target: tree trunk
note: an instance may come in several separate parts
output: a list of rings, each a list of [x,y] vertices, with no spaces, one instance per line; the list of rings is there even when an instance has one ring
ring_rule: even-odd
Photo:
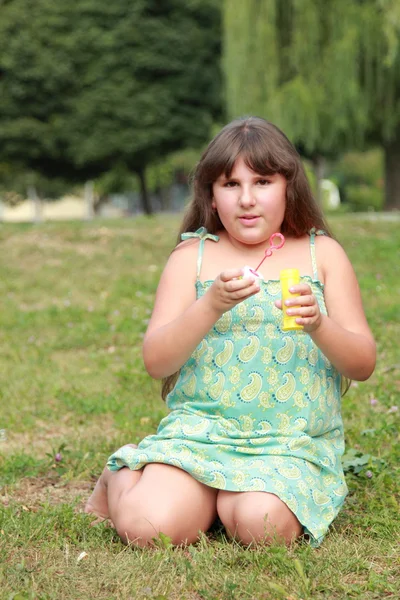
[[[393,210],[400,210],[400,127],[399,127],[395,138],[389,142],[385,143],[384,147],[385,157],[384,155],[385,173],[385,195],[384,210],[390,211]]]
[[[316,198],[320,207],[324,206],[323,205],[323,197],[322,180],[324,179],[325,169],[325,158],[320,154],[314,156],[312,160],[315,174],[316,178]]]
[[[93,205],[93,209],[94,215],[98,216],[102,207],[110,201],[110,198],[108,194],[105,194],[101,195],[95,194],[94,199]]]
[[[37,193],[36,187],[33,184],[28,187],[27,193],[28,199],[32,202],[33,208],[33,212],[32,219],[35,224],[40,223],[43,221],[41,200]]]
[[[85,209],[85,213],[84,220],[92,220],[94,216],[94,186],[93,181],[87,181],[84,188]]]
[[[146,183],[145,173],[145,169],[140,169],[137,173],[139,178],[140,184],[140,195],[143,212],[147,215],[152,215],[153,213],[149,196]]]
[[[157,190],[159,198],[160,198],[161,210],[165,212],[170,210],[171,206],[171,186],[164,186],[166,187],[161,187]]]

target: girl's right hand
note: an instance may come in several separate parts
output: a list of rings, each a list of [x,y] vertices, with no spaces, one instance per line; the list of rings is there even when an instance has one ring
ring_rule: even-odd
[[[256,294],[260,289],[259,279],[248,277],[243,277],[243,269],[231,269],[222,272],[217,276],[206,295],[212,304],[212,308],[217,312],[222,314],[249,297]]]

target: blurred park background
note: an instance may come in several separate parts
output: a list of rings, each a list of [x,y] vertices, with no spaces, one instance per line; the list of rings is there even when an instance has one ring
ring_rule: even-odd
[[[234,117],[253,114],[265,117],[283,129],[302,155],[315,193],[327,209],[343,211],[384,211],[400,209],[400,2],[396,0],[139,0],[67,0],[0,0],[0,220],[13,221],[123,216],[162,211],[180,211],[189,196],[188,177],[205,144],[220,127]]]

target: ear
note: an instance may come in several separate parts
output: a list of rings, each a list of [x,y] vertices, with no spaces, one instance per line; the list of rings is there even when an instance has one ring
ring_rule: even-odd
[[[214,200],[213,200],[211,204],[213,210],[216,211],[216,204]]]

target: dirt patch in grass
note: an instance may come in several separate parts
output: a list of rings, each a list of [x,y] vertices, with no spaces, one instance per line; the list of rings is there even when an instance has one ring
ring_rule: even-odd
[[[92,415],[89,421],[82,423],[76,423],[76,418],[71,415],[64,415],[57,424],[39,420],[36,421],[35,428],[24,432],[19,432],[5,431],[6,439],[0,443],[0,453],[4,455],[8,455],[21,452],[30,454],[37,457],[41,457],[57,449],[63,442],[68,448],[73,448],[75,443],[84,439],[89,445],[96,440],[101,439],[111,439],[116,436],[117,432],[113,425],[113,417],[109,415],[101,415],[97,419]]]
[[[0,502],[6,507],[11,503],[16,503],[21,505],[23,510],[36,512],[42,505],[48,503],[53,504],[75,504],[78,497],[79,500],[76,506],[77,510],[82,510],[86,501],[90,494],[94,486],[94,482],[88,481],[70,481],[66,482],[60,481],[60,476],[51,474],[44,477],[30,477],[21,479],[17,485],[7,486],[3,489],[0,498]]]
[[[0,453],[6,456],[21,453],[28,453],[37,458],[42,458],[49,454],[54,455],[63,442],[66,446],[66,450],[61,453],[82,445],[82,440],[89,446],[99,440],[110,440],[118,434],[113,425],[113,418],[108,415],[103,415],[97,419],[91,418],[90,423],[74,423],[71,416],[67,415],[56,424],[37,420],[35,429],[20,433],[7,433],[7,440],[0,442]],[[37,477],[22,477],[18,483],[0,488],[0,503],[7,507],[12,501],[22,505],[24,510],[36,510],[45,503],[55,504],[66,503],[75,504],[79,496],[83,497],[77,504],[78,511],[82,509],[94,486],[95,480],[91,480],[88,470],[66,481],[58,471],[56,463],[51,464],[51,459],[49,455],[49,471],[45,476]]]

